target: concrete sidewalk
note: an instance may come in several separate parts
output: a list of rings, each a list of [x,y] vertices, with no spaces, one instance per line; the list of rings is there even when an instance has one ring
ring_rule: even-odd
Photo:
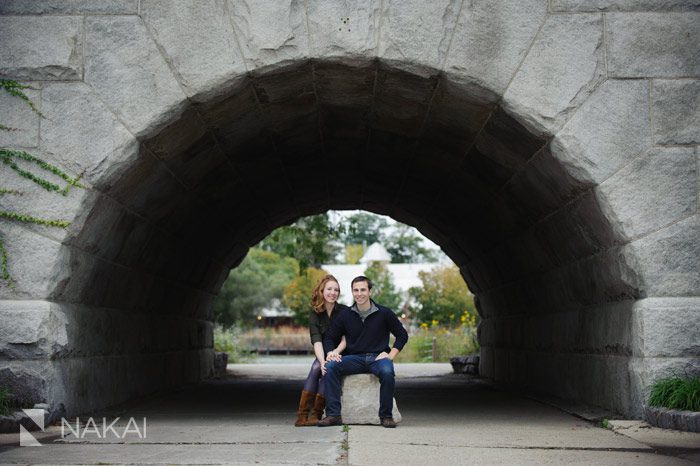
[[[348,432],[341,428],[295,428],[293,424],[299,392],[309,364],[230,365],[228,379],[215,380],[162,396],[140,401],[98,416],[121,417],[115,429],[121,433],[129,417],[148,419],[146,439],[131,434],[122,440],[113,436],[102,439],[90,433],[80,440],[70,436],[60,439],[60,427],[51,427],[43,436],[56,439],[38,447],[22,447],[7,445],[0,447],[0,463],[71,464],[119,463],[124,464],[203,464],[348,464],[357,465],[494,464],[575,464],[686,465],[700,451],[691,445],[696,437],[687,437],[681,448],[669,450],[657,442],[653,447],[625,435],[601,428],[551,407],[520,396],[494,390],[475,379],[450,374],[449,364],[397,364],[397,403],[405,419],[396,430],[372,426],[350,426]],[[1,441],[7,443],[14,440],[6,435]]]

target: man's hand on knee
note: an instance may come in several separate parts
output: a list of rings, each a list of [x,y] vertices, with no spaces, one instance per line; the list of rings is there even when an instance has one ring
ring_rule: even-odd
[[[380,352],[375,359],[377,361],[383,359],[389,358],[389,354],[385,352]]]

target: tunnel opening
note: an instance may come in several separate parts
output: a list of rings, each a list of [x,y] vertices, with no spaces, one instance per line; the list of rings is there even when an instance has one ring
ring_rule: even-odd
[[[57,381],[51,399],[64,399],[68,413],[92,410],[165,388],[210,377],[213,357],[211,304],[228,273],[256,243],[278,227],[302,217],[335,209],[360,209],[389,216],[414,227],[438,245],[457,265],[475,297],[480,316],[481,374],[495,381],[629,414],[639,409],[638,390],[628,368],[633,361],[631,303],[642,295],[641,280],[626,253],[612,214],[591,183],[566,164],[562,146],[551,135],[528,126],[527,115],[513,114],[493,92],[440,71],[381,60],[303,60],[249,72],[234,87],[204,103],[188,102],[169,125],[142,139],[138,159],[100,181],[79,230],[62,248],[69,266],[50,297],[62,306],[69,322],[67,342],[53,358]]]

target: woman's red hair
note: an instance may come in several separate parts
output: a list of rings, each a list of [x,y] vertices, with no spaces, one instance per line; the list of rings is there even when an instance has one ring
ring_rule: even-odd
[[[311,303],[312,307],[316,313],[321,313],[325,311],[324,305],[325,301],[323,297],[323,290],[326,283],[330,281],[334,282],[339,285],[338,281],[332,274],[327,274],[322,278],[314,288],[312,292]]]

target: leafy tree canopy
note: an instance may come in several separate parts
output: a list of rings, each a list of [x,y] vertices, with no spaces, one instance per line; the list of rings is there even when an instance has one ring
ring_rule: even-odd
[[[344,224],[333,222],[327,213],[297,219],[293,224],[276,229],[257,246],[262,249],[274,252],[282,257],[293,257],[298,261],[301,272],[312,266],[317,267],[325,263],[334,263],[336,258],[342,250],[342,240],[345,230]]]
[[[289,282],[284,289],[282,303],[294,312],[294,320],[299,325],[308,326],[308,319],[311,309],[311,293],[316,285],[328,272],[317,268],[309,268]]]
[[[458,325],[463,316],[469,318],[477,315],[472,295],[468,289],[456,266],[452,265],[436,268],[427,272],[419,272],[419,276],[423,286],[410,288],[409,293],[416,303],[415,311],[417,320],[422,323],[430,323],[436,320],[439,324],[450,325]]]
[[[257,313],[264,308],[271,305],[274,299],[281,299],[285,285],[299,274],[299,263],[292,257],[281,257],[273,252],[252,248],[241,264],[230,272],[213,304],[214,321],[227,328],[235,323],[245,326],[252,324]]]
[[[396,288],[394,284],[392,275],[384,264],[380,262],[372,262],[365,271],[365,275],[373,282],[372,299],[376,302],[390,308],[396,312],[400,311],[403,300],[401,294]]]

